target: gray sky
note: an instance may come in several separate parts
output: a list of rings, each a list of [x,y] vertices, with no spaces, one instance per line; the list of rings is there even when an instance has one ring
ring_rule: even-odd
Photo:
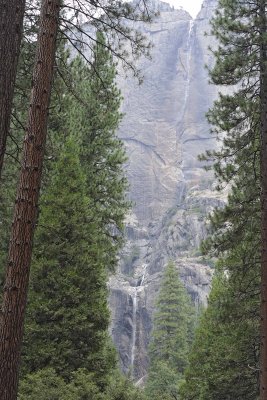
[[[176,8],[180,8],[178,7],[181,6],[187,11],[191,14],[191,16],[195,18],[201,7],[203,0],[165,0],[163,1],[167,2],[172,5]]]

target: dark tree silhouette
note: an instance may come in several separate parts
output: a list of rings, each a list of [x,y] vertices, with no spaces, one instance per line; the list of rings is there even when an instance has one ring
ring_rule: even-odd
[[[12,228],[3,298],[0,331],[0,399],[5,400],[15,400],[17,396],[19,362],[23,332],[23,327],[27,296],[28,283],[33,241],[41,179],[47,128],[48,112],[55,60],[56,40],[59,18],[60,0],[43,0],[41,9],[38,41],[35,64],[33,74],[33,82],[28,119],[27,131],[25,136],[21,171],[16,200]]]
[[[1,176],[8,133],[10,125],[12,102],[14,91],[17,68],[23,31],[23,20],[25,9],[25,0],[0,0],[0,58],[1,62],[0,73],[0,179]]]

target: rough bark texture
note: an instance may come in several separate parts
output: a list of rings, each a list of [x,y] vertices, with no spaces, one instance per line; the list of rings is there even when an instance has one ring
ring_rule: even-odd
[[[261,355],[260,378],[260,400],[267,400],[267,321],[267,45],[265,36],[267,31],[266,16],[266,0],[261,0],[260,5],[261,32],[261,52],[260,56],[261,58],[260,62],[261,66],[261,87],[260,92],[261,114],[261,184],[262,188],[261,195],[261,203],[262,219],[261,224],[262,246],[261,273]]]
[[[47,120],[55,58],[56,42],[60,4],[60,0],[43,0],[41,9],[39,33],[35,65],[33,75],[33,84],[28,119],[28,126],[24,142],[24,150],[13,220],[5,285],[3,297],[0,331],[0,400],[15,400],[17,396],[18,376],[25,310],[27,297],[27,292],[33,240],[37,211],[47,127]]]
[[[6,142],[10,125],[10,121],[15,81],[23,29],[23,18],[25,10],[25,0],[0,0],[0,83],[0,178],[1,174],[6,146]]]

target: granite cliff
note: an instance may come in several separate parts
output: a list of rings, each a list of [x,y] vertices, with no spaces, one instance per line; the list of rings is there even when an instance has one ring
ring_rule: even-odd
[[[204,259],[199,252],[199,244],[206,234],[207,215],[216,206],[220,205],[222,201],[213,190],[214,182],[212,175],[204,171],[203,166],[198,160],[198,155],[208,149],[214,148],[217,144],[210,134],[210,129],[205,118],[205,114],[217,95],[218,89],[208,84],[208,74],[204,64],[211,65],[212,57],[208,49],[208,45],[214,45],[214,39],[210,36],[205,36],[205,31],[209,32],[209,20],[216,5],[216,0],[205,0],[198,16],[194,21],[186,11],[174,9],[170,6],[157,0],[151,0],[154,8],[161,13],[151,25],[140,24],[139,29],[146,33],[154,45],[152,52],[152,60],[140,60],[139,67],[144,75],[144,83],[140,86],[131,78],[119,78],[119,83],[124,99],[122,110],[125,114],[119,133],[125,144],[128,156],[127,173],[130,184],[129,198],[133,201],[133,209],[126,222],[126,234],[127,240],[120,259],[119,273],[110,279],[110,304],[112,315],[111,333],[119,353],[122,369],[126,372],[130,370],[137,381],[146,375],[148,364],[147,349],[152,326],[152,318],[156,297],[164,267],[170,259],[174,260],[187,289],[196,305],[206,304],[212,273],[212,260]]]

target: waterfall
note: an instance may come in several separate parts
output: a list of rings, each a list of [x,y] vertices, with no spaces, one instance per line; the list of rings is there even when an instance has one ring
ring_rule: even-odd
[[[131,359],[130,364],[132,371],[132,375],[133,373],[134,368],[135,352],[136,333],[136,324],[137,306],[137,288],[138,287],[134,288],[134,292],[132,296],[132,309],[133,307],[132,314],[132,335],[131,354]]]
[[[183,118],[185,113],[188,99],[189,95],[190,83],[190,78],[192,54],[192,42],[193,34],[194,20],[190,20],[189,27],[188,38],[187,43],[187,47],[186,66],[186,80],[185,93],[183,107],[182,118]]]
[[[143,272],[140,284],[140,287],[142,287],[144,283],[144,281],[146,274],[147,264],[144,264],[143,267]]]
[[[185,83],[185,89],[182,107],[181,110],[181,117],[178,123],[177,128],[177,132],[180,136],[180,138],[183,134],[183,130],[180,128],[183,126],[185,114],[186,114],[187,104],[189,96],[190,90],[191,72],[192,50],[193,40],[193,36],[194,20],[190,20],[189,23],[188,34],[186,46],[186,61],[184,67],[186,76]]]
[[[131,296],[132,302],[132,332],[131,351],[130,366],[132,375],[134,375],[135,352],[136,348],[136,344],[137,322],[137,315],[138,301],[138,297],[139,293],[144,289],[145,276],[146,277],[147,264],[142,264],[141,269],[142,274],[140,274],[135,287],[133,288],[133,292]]]

